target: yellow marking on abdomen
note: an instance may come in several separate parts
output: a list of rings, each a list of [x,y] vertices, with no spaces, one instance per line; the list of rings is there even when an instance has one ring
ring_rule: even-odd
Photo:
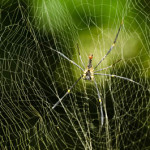
[[[67,92],[70,93],[70,89],[69,88]]]
[[[94,78],[94,76],[91,76],[92,81]]]

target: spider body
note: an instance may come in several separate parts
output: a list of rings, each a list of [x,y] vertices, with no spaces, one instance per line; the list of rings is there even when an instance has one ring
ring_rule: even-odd
[[[89,68],[91,69],[87,69],[84,71],[83,78],[85,80],[93,80],[94,79],[94,75],[93,68]]]
[[[92,66],[92,62],[93,54],[89,56],[89,63],[86,70],[84,71],[83,78],[85,80],[93,80],[94,78],[94,70]]]

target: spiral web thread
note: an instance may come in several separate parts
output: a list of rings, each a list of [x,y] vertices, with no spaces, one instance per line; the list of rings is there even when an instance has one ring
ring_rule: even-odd
[[[42,149],[40,150],[48,149],[109,149],[149,149],[150,131],[150,103],[149,99],[150,93],[150,52],[149,38],[150,32],[149,26],[150,20],[149,16],[150,2],[136,1],[118,1],[114,3],[102,0],[101,2],[92,0],[75,1],[61,1],[57,0],[39,1],[34,2],[30,1],[20,1],[12,2],[8,0],[1,2],[1,25],[0,38],[1,42],[0,55],[0,98],[0,145],[1,149]],[[81,56],[85,65],[87,65],[89,53],[93,53],[93,67],[104,56],[114,40],[117,31],[122,20],[124,20],[124,24],[115,47],[112,51],[98,68],[106,67],[113,63],[121,58],[123,60],[112,68],[102,72],[127,77],[141,84],[142,86],[121,79],[99,76],[95,77],[103,101],[104,119],[104,123],[101,127],[100,110],[97,93],[93,82],[80,81],[54,110],[52,110],[52,106],[64,95],[67,90],[77,79],[81,75],[82,71],[78,68],[53,51],[52,48],[63,53],[66,56],[82,66],[77,50],[76,44],[79,44]]]

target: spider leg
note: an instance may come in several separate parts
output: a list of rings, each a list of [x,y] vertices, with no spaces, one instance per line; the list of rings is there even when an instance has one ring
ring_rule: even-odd
[[[115,75],[107,74],[98,73],[94,73],[94,75],[98,75],[107,76],[114,77],[126,80],[137,84],[143,86],[141,84],[131,79],[124,77]]]
[[[103,68],[99,70],[93,71],[96,72],[106,70],[110,68],[116,66],[114,65],[121,61],[121,59],[119,60],[113,64],[105,68]]]
[[[123,24],[123,22],[122,22],[119,28],[114,41],[111,47],[104,57],[103,57],[95,67],[94,69],[96,69],[99,65],[105,58],[111,51],[115,45],[116,42],[120,31]]]
[[[84,69],[85,69],[85,66],[83,62],[80,54],[79,47],[78,43],[77,43],[78,55],[79,53],[80,60]]]
[[[83,71],[85,70],[82,68],[73,61],[71,60],[66,56],[62,53],[52,48],[50,48],[51,50],[56,52],[57,53],[70,62],[79,68]]]
[[[53,110],[60,102],[61,104],[61,102],[70,92],[73,87],[75,87],[75,86],[80,80],[83,76],[82,74],[77,80],[67,91],[62,98],[58,99],[60,100],[56,102],[52,108]]]
[[[104,121],[104,117],[103,112],[102,103],[99,90],[98,89],[97,82],[94,80],[95,85],[97,92],[99,100],[100,105],[101,117],[101,126],[103,126]]]

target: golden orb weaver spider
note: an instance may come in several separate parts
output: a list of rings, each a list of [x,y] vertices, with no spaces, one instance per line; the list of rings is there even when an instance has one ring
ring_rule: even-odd
[[[83,78],[85,80],[90,80],[94,81],[95,86],[96,88],[99,101],[100,105],[101,115],[101,124],[103,127],[104,120],[103,109],[102,102],[99,90],[98,89],[97,83],[95,79],[94,80],[94,75],[98,75],[114,77],[119,78],[130,81],[139,85],[142,85],[140,84],[139,83],[132,80],[128,78],[116,75],[107,74],[97,73],[95,72],[97,72],[108,69],[112,67],[121,60],[121,59],[116,62],[113,64],[105,68],[103,68],[99,70],[94,71],[99,65],[106,57],[111,51],[115,45],[116,42],[120,31],[123,24],[123,20],[119,28],[114,41],[112,45],[104,57],[99,61],[97,65],[93,68],[92,65],[93,54],[89,56],[89,62],[86,70],[85,67],[85,66],[82,60],[80,53],[78,44],[77,43],[78,52],[83,68],[81,67],[73,61],[71,60],[62,53],[51,48],[51,50],[55,51],[56,52],[61,56],[79,68],[83,71],[83,73],[77,80],[67,91],[62,98],[61,98],[56,102],[52,108],[53,109],[68,95],[73,87],[75,87],[76,84]]]

